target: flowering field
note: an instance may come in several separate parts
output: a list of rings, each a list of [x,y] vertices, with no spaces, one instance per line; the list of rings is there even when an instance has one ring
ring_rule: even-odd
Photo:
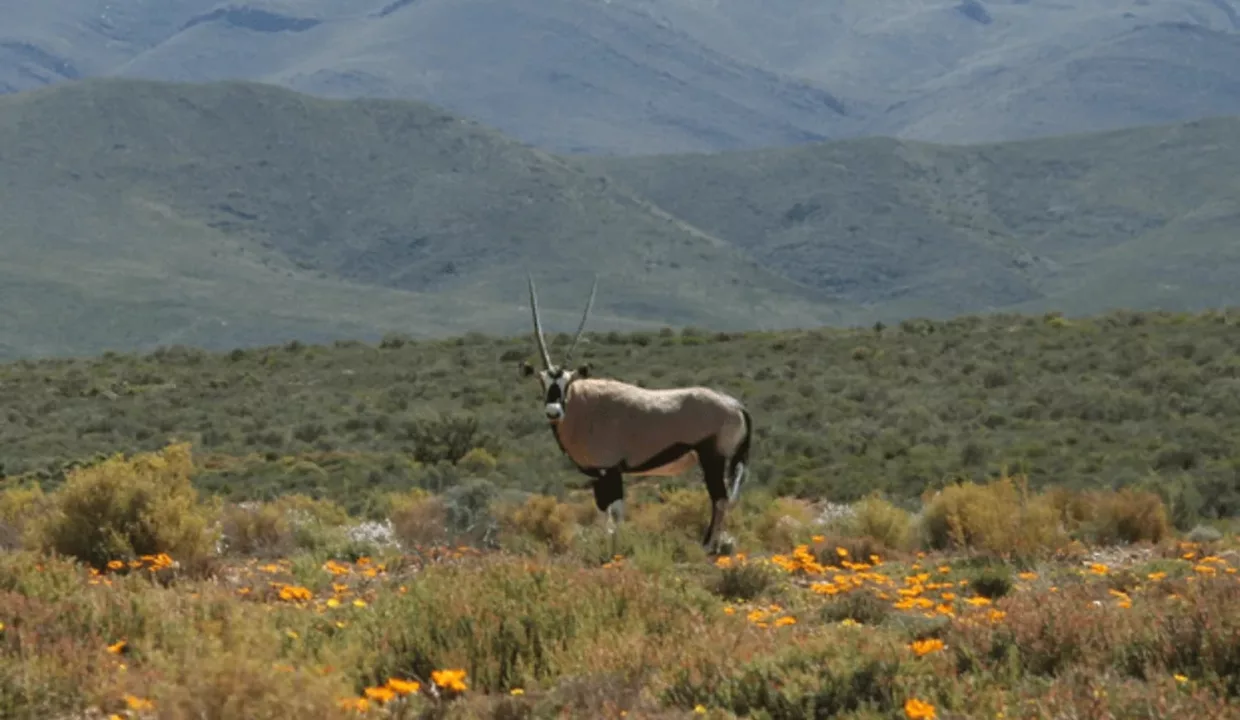
[[[365,523],[304,497],[236,507],[199,497],[187,480],[193,466],[187,446],[172,446],[161,453],[111,460],[78,471],[55,493],[11,488],[0,494],[0,522],[12,549],[0,554],[0,716],[7,718],[521,718],[552,717],[615,718],[1209,718],[1240,717],[1240,556],[1226,533],[1176,537],[1156,503],[1130,494],[1027,495],[1013,477],[928,498],[915,514],[874,499],[846,509],[754,494],[732,514],[733,553],[708,559],[695,544],[708,507],[700,489],[635,491],[616,557],[587,497],[532,495],[490,507],[495,533],[438,537],[452,510],[427,493],[393,499],[387,519]]]

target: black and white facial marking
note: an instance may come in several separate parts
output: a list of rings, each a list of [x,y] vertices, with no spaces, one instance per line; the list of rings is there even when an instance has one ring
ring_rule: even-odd
[[[545,413],[549,421],[554,422],[562,420],[565,414],[564,402],[567,394],[568,385],[572,378],[572,372],[554,368],[539,375],[545,392]]]
[[[550,422],[555,423],[563,420],[566,413],[565,402],[570,384],[576,379],[589,377],[589,365],[584,365],[574,370],[567,370],[554,366],[546,370],[537,372],[544,396],[544,411],[547,418]],[[528,362],[522,364],[522,373],[527,376],[535,372],[533,367]]]

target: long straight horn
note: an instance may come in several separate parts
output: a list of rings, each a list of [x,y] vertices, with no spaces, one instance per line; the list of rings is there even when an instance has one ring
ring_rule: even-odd
[[[549,370],[552,365],[543,334],[540,322],[535,289],[534,282],[531,275],[528,275],[529,285],[529,292],[535,335],[545,370]]]
[[[571,361],[572,355],[582,334],[594,301],[598,282],[598,278],[596,273],[590,295],[580,323],[571,345],[566,353],[564,362],[565,366],[569,365]]]

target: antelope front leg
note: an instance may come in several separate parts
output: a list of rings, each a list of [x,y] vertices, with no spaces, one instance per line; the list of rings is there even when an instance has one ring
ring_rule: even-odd
[[[618,553],[618,543],[617,530],[624,517],[624,506],[622,474],[615,469],[606,471],[593,485],[596,506],[600,512],[606,513],[608,524],[607,530],[610,540],[611,557],[614,558]]]

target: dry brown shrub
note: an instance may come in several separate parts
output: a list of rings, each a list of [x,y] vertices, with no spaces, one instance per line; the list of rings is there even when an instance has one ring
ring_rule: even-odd
[[[50,500],[36,483],[26,487],[12,487],[0,492],[0,550],[16,550],[22,548],[24,544],[23,539],[32,519],[41,516],[47,510]]]
[[[661,494],[658,502],[647,502],[638,504],[629,510],[629,520],[634,528],[645,534],[665,534],[683,536],[700,540],[709,522],[710,515],[709,500],[704,490],[693,490],[685,488],[672,490]]]
[[[230,553],[273,557],[286,555],[297,549],[310,549],[321,543],[323,530],[342,527],[349,519],[347,512],[337,504],[329,500],[312,498],[298,494],[280,496],[272,501],[244,505],[228,503],[221,511],[221,528]]]
[[[729,521],[734,523],[739,533],[748,534],[757,547],[772,550],[784,550],[805,541],[812,532],[812,525],[815,515],[813,508],[808,501],[789,497],[777,497],[753,514],[746,512],[750,506],[741,505],[742,511],[729,516]]]
[[[1119,490],[1076,491],[1055,487],[1044,494],[1055,509],[1065,527],[1073,534],[1091,543],[1106,545],[1145,542],[1157,544],[1172,536],[1172,528],[1167,509],[1161,498],[1152,492],[1126,488]]]
[[[877,542],[886,549],[897,550],[907,550],[913,541],[912,516],[909,512],[876,495],[871,495],[854,505],[852,515],[838,522],[839,531],[848,535],[869,538]]]
[[[447,510],[441,498],[419,488],[406,493],[389,495],[389,518],[392,524],[394,534],[398,541],[407,548],[442,544],[449,541],[447,526]]]
[[[1007,558],[1021,557],[1028,558],[1048,555],[1067,543],[1068,539],[1061,526],[1059,513],[1046,497],[1029,495],[1024,476],[1010,476],[1006,474],[983,485],[967,482],[945,488],[924,501],[922,528],[926,543],[934,549],[965,548]]]
[[[1167,510],[1161,498],[1153,492],[1124,489],[1117,492],[1095,492],[1095,515],[1093,525],[1093,542],[1105,544],[1148,542],[1156,544],[1171,536],[1172,532]]]
[[[530,495],[522,504],[495,507],[493,511],[500,523],[503,532],[512,536],[528,538],[547,547],[552,553],[563,553],[569,549],[577,531],[576,514],[571,506],[557,501],[554,497],[543,495]]]

